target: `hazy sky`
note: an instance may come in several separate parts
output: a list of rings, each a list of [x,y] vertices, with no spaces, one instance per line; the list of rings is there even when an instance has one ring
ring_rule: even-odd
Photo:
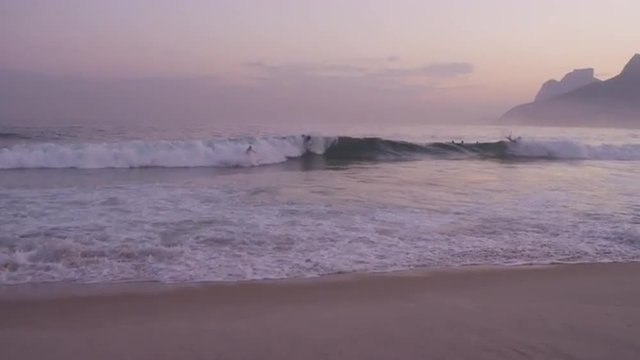
[[[601,77],[614,76],[634,52],[640,52],[640,0],[476,0],[326,0],[322,1],[280,0],[0,0],[0,68],[59,74],[81,74],[87,77],[214,76],[228,82],[246,84],[305,79],[305,84],[339,78],[366,88],[376,86],[406,91],[417,100],[489,104],[491,109],[531,99],[542,82],[550,78],[558,78],[573,68],[594,67]]]

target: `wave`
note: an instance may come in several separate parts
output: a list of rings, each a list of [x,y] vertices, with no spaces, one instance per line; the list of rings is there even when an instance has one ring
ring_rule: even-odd
[[[507,143],[502,141],[470,144],[458,143],[447,143],[439,142],[426,144],[422,144],[371,137],[367,138],[338,137],[326,150],[323,154],[327,159],[361,160],[407,160],[426,156],[439,157],[479,156],[492,157],[504,157],[507,153]]]
[[[0,132],[0,140],[3,139],[14,139],[27,140],[32,138],[28,136],[23,134],[22,134],[10,132]]]
[[[536,141],[522,140],[516,143],[509,143],[508,148],[507,155],[511,157],[554,159],[583,160],[611,160],[634,161],[640,160],[640,144],[607,144],[591,145],[569,140],[556,140]]]
[[[308,151],[313,151],[316,147],[305,147],[305,139],[299,136],[246,139],[189,140],[181,141],[133,141],[109,143],[52,143],[20,144],[0,150],[0,169],[33,168],[128,168],[151,167],[245,167],[278,163],[283,162],[290,158],[300,157]],[[320,147],[317,151],[321,152],[325,150]],[[252,151],[247,151],[250,145]]]
[[[568,140],[543,141],[535,140],[522,140],[515,142],[502,141],[475,143],[449,143],[441,142],[422,144],[371,137],[312,137],[304,135],[251,138],[169,141],[134,141],[107,143],[41,143],[19,144],[0,150],[0,169],[55,168],[79,168],[84,169],[109,168],[174,167],[247,167],[280,163],[296,158],[321,156],[327,160],[346,161],[373,161],[408,160],[429,157],[439,158],[550,159],[640,160],[640,144],[628,144],[616,145],[610,144],[590,145]]]

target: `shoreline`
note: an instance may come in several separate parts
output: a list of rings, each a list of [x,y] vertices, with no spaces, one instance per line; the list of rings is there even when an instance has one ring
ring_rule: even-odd
[[[385,273],[345,274],[306,279],[269,280],[223,283],[164,284],[158,283],[127,283],[105,286],[101,284],[78,284],[35,286],[12,285],[0,287],[0,358],[15,359],[121,358],[144,359],[204,358],[241,359],[282,359],[286,358],[323,359],[451,358],[496,359],[532,358],[635,359],[640,351],[640,263],[599,263],[591,264],[496,267],[472,266],[456,268],[424,269]]]
[[[215,287],[226,287],[256,285],[282,285],[306,283],[311,284],[318,282],[340,282],[371,278],[386,277],[401,277],[428,276],[472,272],[524,271],[560,267],[564,267],[618,264],[633,264],[637,262],[612,262],[610,263],[570,263],[503,265],[468,265],[437,267],[420,267],[409,269],[385,271],[355,272],[336,273],[306,277],[209,281],[175,282],[165,282],[152,280],[146,281],[82,282],[59,281],[10,284],[0,284],[0,304],[4,301],[30,301],[49,300],[61,298],[106,296],[128,294],[162,293],[193,289],[199,289]]]

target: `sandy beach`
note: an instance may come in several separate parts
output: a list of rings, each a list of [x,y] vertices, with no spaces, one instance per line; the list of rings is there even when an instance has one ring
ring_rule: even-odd
[[[486,268],[469,267],[450,270],[425,270],[386,274],[342,275],[315,279],[179,286],[145,284],[114,286],[78,285],[0,286],[0,359],[19,359],[639,359],[640,350],[640,264],[594,264],[539,267]]]

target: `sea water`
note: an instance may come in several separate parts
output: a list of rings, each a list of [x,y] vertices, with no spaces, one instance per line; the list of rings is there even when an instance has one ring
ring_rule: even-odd
[[[310,277],[345,272],[391,271],[416,267],[445,267],[475,264],[496,265],[640,261],[640,130],[619,129],[531,128],[480,126],[309,126],[200,126],[67,125],[0,125],[0,284],[13,284],[52,281],[97,282],[132,281],[188,282]]]

